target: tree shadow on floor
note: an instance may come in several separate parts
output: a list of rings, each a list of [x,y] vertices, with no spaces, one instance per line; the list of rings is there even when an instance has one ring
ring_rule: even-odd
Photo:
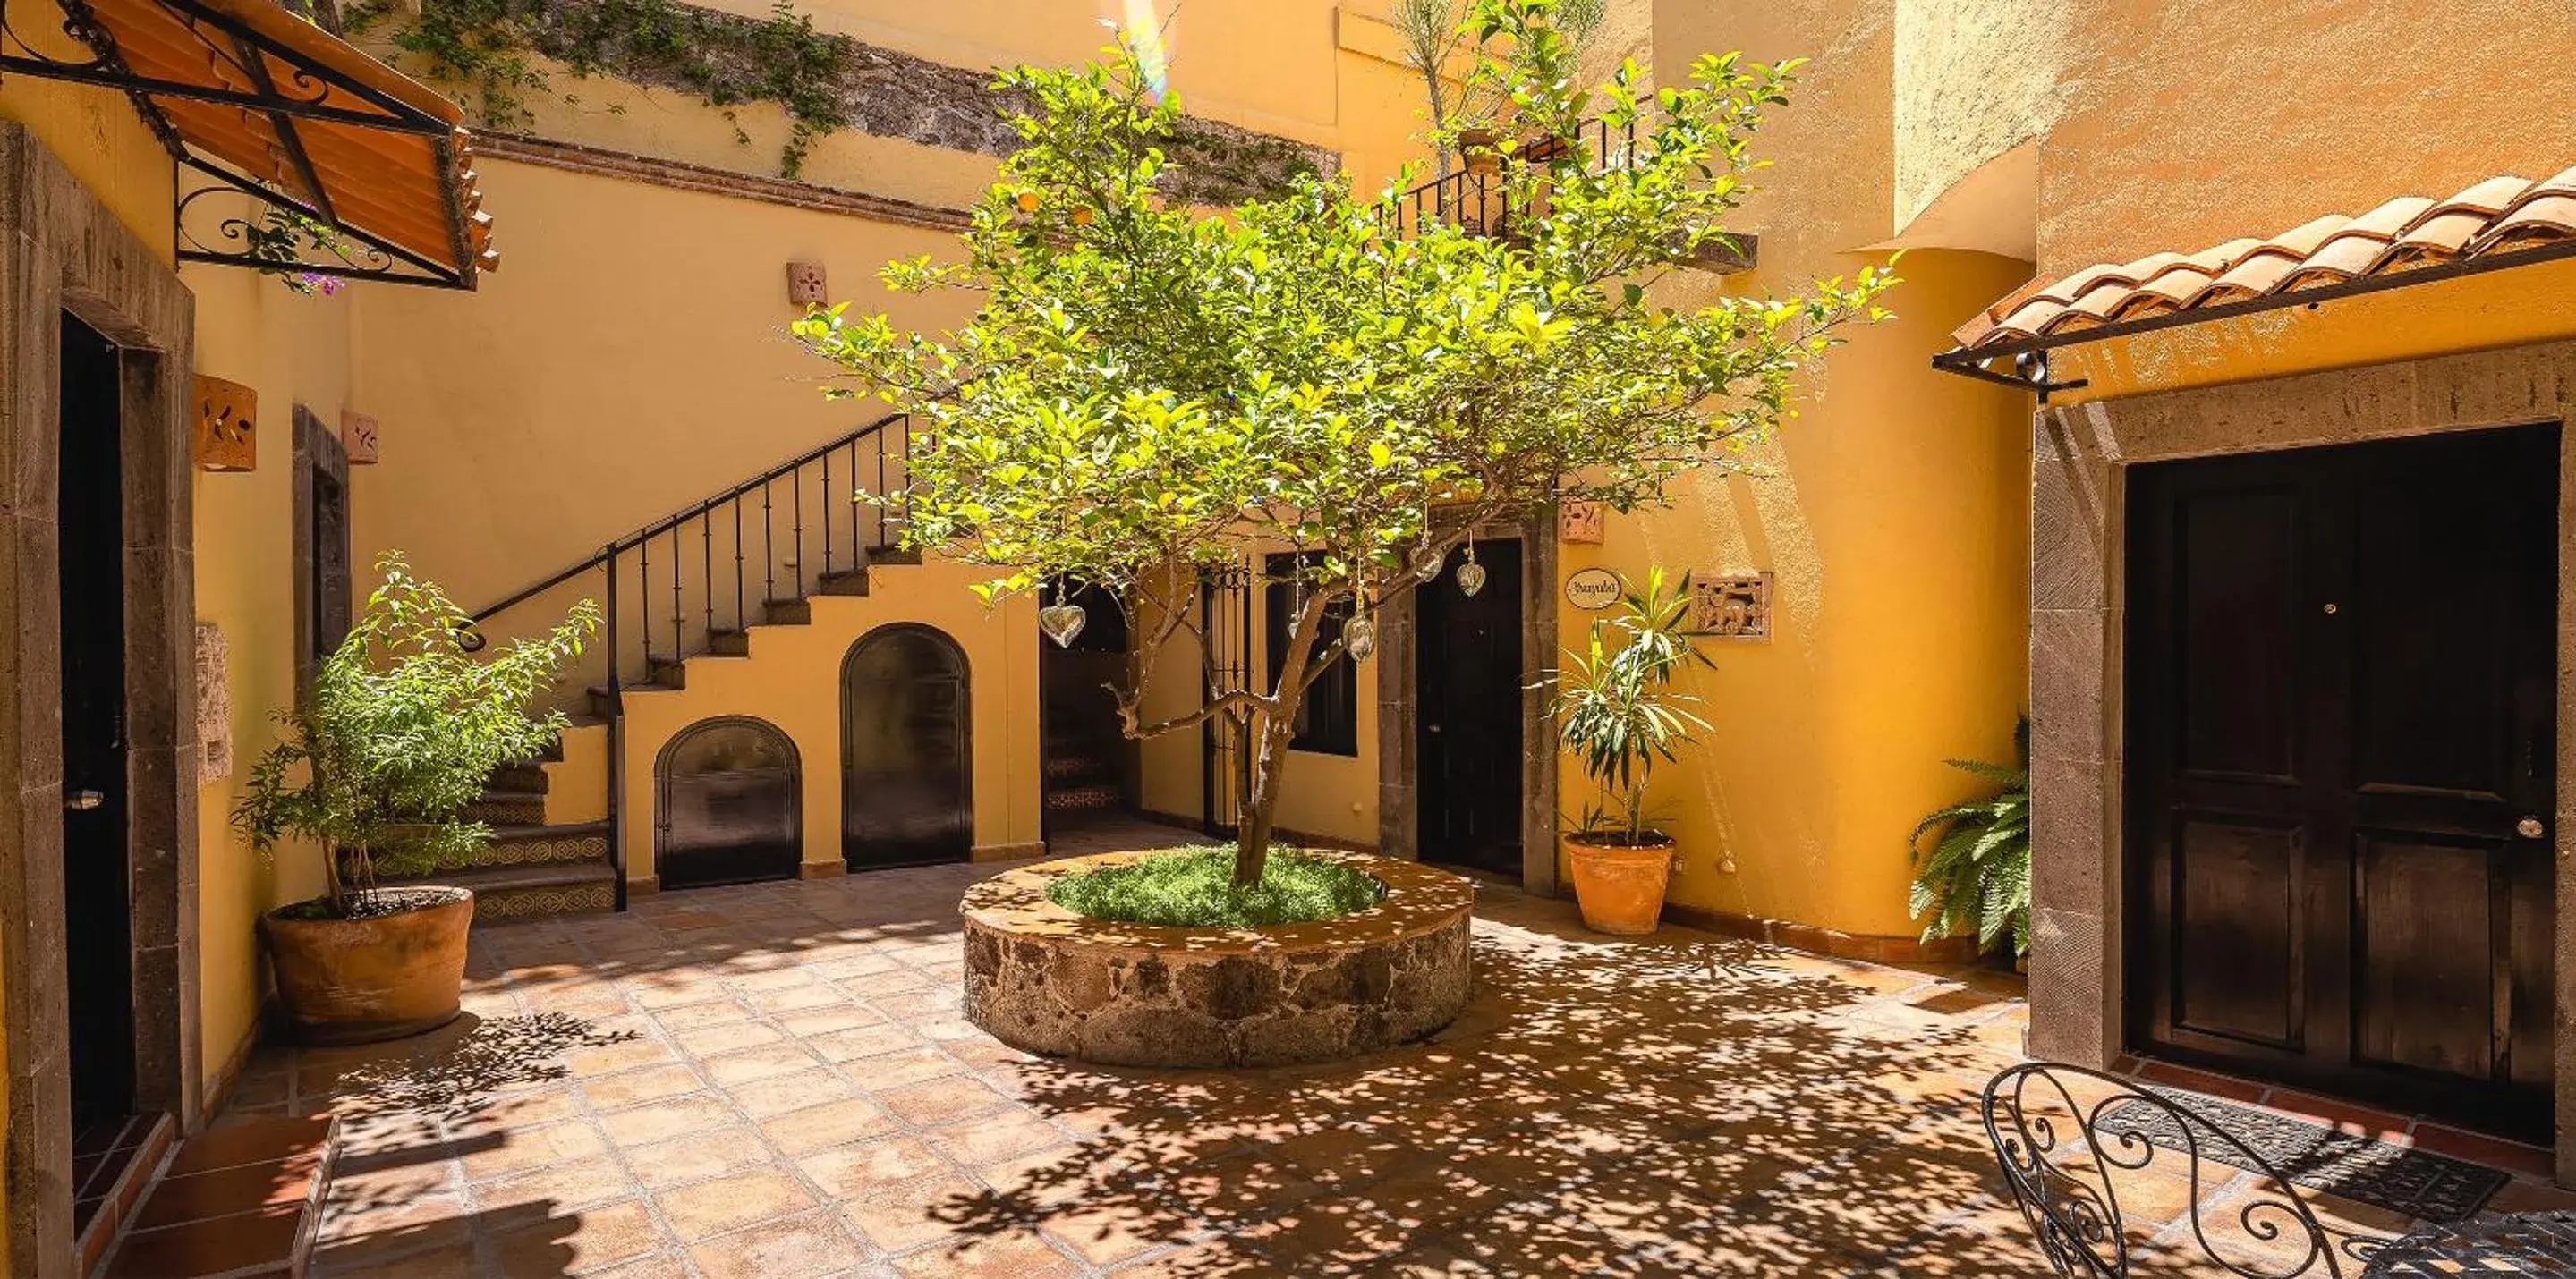
[[[1144,1072],[1024,1058],[987,1073],[1042,1114],[1092,1138],[1016,1168],[992,1191],[940,1201],[935,1214],[959,1231],[996,1232],[1037,1223],[1099,1261],[1140,1240],[1185,1244],[1161,1266],[1170,1274],[1376,1274],[1475,1266],[1512,1274],[1816,1274],[1866,1271],[1932,1236],[1933,1228],[1976,1204],[1992,1204],[1990,1158],[1968,1113],[1972,1080],[1998,1063],[1959,1029],[1872,1019],[1855,1008],[1873,994],[1761,946],[1729,940],[1567,941],[1486,923],[1475,940],[1476,992],[1460,1021],[1428,1042],[1349,1063],[1289,1070]]]

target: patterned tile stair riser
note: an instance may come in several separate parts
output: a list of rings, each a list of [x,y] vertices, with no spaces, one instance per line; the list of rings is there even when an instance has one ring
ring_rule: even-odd
[[[2331,1128],[2250,1106],[2173,1089],[2153,1088],[2158,1095],[2194,1113],[2248,1145],[2293,1183],[2429,1221],[2457,1221],[2470,1215],[2510,1178],[2504,1171]],[[2107,1110],[2098,1126],[2105,1135],[2132,1133],[2162,1148],[2183,1153],[2190,1149],[2178,1121],[2145,1103],[2132,1103]]]

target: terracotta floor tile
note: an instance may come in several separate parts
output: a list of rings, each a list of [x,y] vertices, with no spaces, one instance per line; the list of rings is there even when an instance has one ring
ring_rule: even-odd
[[[808,1037],[803,1042],[826,1061],[840,1063],[916,1048],[921,1041],[909,1030],[897,1025],[880,1023],[827,1032]],[[930,1051],[928,1059],[950,1070],[958,1069],[948,1059]]]
[[[853,1235],[834,1213],[825,1211],[769,1222],[709,1240],[692,1249],[693,1258],[705,1279],[797,1279],[846,1274],[876,1251]]]
[[[655,1198],[666,1219],[685,1241],[700,1241],[710,1236],[800,1213],[816,1206],[815,1198],[783,1170],[767,1168],[742,1172],[657,1192]]]
[[[264,1163],[300,1156],[309,1158],[328,1131],[328,1120],[296,1116],[202,1133],[183,1142],[164,1171],[164,1176],[177,1176],[252,1163]]]
[[[572,1209],[629,1196],[635,1191],[633,1180],[617,1160],[603,1156],[549,1164],[476,1186],[475,1195],[478,1206],[486,1210],[532,1204],[558,1209]]]
[[[653,1019],[667,1031],[675,1034],[723,1024],[750,1021],[755,1017],[753,1011],[730,998],[664,1008],[652,1014]]]
[[[598,1110],[614,1110],[637,1104],[703,1091],[709,1085],[693,1071],[680,1065],[662,1065],[587,1080],[579,1085],[579,1093],[587,1104]]]
[[[901,1184],[952,1171],[930,1144],[914,1136],[900,1135],[813,1152],[796,1160],[799,1170],[830,1198],[841,1199],[871,1196]]]
[[[1013,1108],[960,1120],[928,1130],[934,1147],[961,1166],[975,1168],[1065,1143],[1067,1135],[1032,1113]]]
[[[134,1229],[145,1230],[268,1208],[303,1206],[312,1196],[316,1168],[310,1162],[300,1167],[280,1163],[240,1166],[163,1179],[153,1187],[131,1220]]]
[[[1050,1279],[1081,1274],[1081,1268],[1051,1247],[1034,1231],[1017,1230],[1006,1233],[960,1239],[924,1252],[908,1254],[894,1260],[895,1269],[902,1275],[934,1279]]]
[[[841,1204],[844,1220],[880,1249],[899,1251],[945,1238],[963,1227],[974,1216],[974,1205],[982,1199],[982,1190],[961,1175],[945,1174],[898,1184]]]
[[[279,1207],[127,1234],[106,1267],[106,1279],[188,1279],[192,1276],[219,1275],[266,1265],[282,1265],[291,1255],[304,1213],[297,1207]]]
[[[700,1069],[715,1083],[728,1087],[805,1070],[820,1064],[820,1058],[801,1046],[791,1043],[780,1043],[700,1059]]]
[[[788,1074],[771,1076],[725,1087],[722,1092],[742,1113],[756,1120],[783,1114],[836,1099],[861,1095],[862,1091],[826,1069],[815,1068]]]
[[[786,1037],[776,1028],[757,1021],[728,1021],[672,1032],[673,1041],[691,1055],[702,1058],[780,1042]]]
[[[908,1122],[919,1124],[941,1124],[1008,1105],[1010,1101],[981,1080],[970,1076],[953,1076],[878,1091],[875,1096],[887,1109]]]
[[[629,1149],[683,1135],[708,1131],[737,1121],[729,1104],[713,1096],[693,1095],[672,1098],[600,1115],[597,1124],[619,1146]]]
[[[778,1150],[791,1156],[883,1135],[898,1127],[897,1121],[881,1105],[864,1096],[851,1096],[772,1117],[761,1122],[761,1131]]]
[[[773,1155],[755,1130],[743,1124],[734,1125],[633,1147],[621,1148],[625,1162],[633,1169],[636,1182],[649,1189],[659,1189],[774,1163]]]
[[[567,1122],[492,1134],[490,1143],[466,1150],[460,1160],[468,1181],[484,1181],[538,1166],[604,1154],[607,1149],[598,1132],[585,1123]]]
[[[495,1249],[501,1271],[508,1275],[584,1274],[661,1250],[667,1244],[642,1202],[626,1200],[573,1211],[560,1211],[551,1219],[508,1231],[497,1237]]]

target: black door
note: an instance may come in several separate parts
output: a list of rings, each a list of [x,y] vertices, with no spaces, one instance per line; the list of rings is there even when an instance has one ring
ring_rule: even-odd
[[[1484,587],[1472,597],[1459,590],[1456,573],[1466,556],[1454,551],[1442,577],[1417,589],[1418,848],[1422,859],[1521,877],[1522,869],[1522,700],[1527,679],[1523,668],[1520,548],[1516,541],[1479,542],[1475,557],[1488,573]]]
[[[135,1086],[128,872],[124,580],[119,444],[119,358],[114,344],[67,314],[61,332],[59,539],[64,833],[65,981],[69,1010],[69,1072],[75,1129],[115,1123],[130,1110]]]
[[[693,724],[664,748],[660,763],[660,818],[655,871],[660,887],[666,890],[798,877],[802,856],[800,772],[794,748],[785,736],[766,722],[746,717],[726,717]]]
[[[843,668],[843,797],[845,862],[850,870],[969,860],[972,850],[971,766],[967,668],[964,654],[948,637],[928,627],[904,624],[874,630],[852,647]]]
[[[2133,878],[2131,1037],[2142,1048],[2548,1140],[2551,1090],[2557,426],[2137,467],[2132,479],[2128,856]]]

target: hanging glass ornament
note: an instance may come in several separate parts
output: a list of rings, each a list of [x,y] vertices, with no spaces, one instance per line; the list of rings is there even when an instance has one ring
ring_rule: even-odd
[[[1427,583],[1436,580],[1445,565],[1445,552],[1426,540],[1418,546],[1412,555],[1411,567],[1420,582]]]
[[[1353,617],[1344,625],[1342,636],[1346,651],[1354,661],[1366,661],[1373,655],[1376,645],[1376,630],[1373,622],[1366,614]]]
[[[1465,546],[1465,561],[1456,572],[1456,582],[1463,595],[1471,597],[1478,593],[1487,580],[1487,572],[1476,560],[1474,543],[1471,536]]]
[[[1058,603],[1039,609],[1038,618],[1042,631],[1062,648],[1070,648],[1087,623],[1087,612],[1082,606],[1064,600],[1062,586],[1058,587]]]

